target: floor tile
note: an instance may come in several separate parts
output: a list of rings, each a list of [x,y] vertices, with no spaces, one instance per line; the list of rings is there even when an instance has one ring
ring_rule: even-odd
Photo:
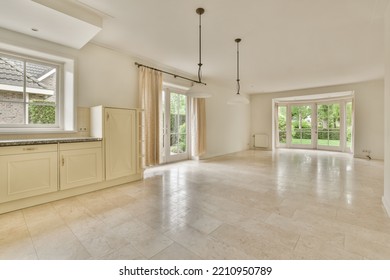
[[[188,250],[182,246],[175,242],[174,243],[151,258],[153,260],[196,260],[200,259],[200,257]]]
[[[28,231],[27,227],[23,227],[19,225],[17,228],[13,227],[12,230],[5,230],[3,229],[0,233],[0,259],[23,260],[27,260],[31,259],[33,260],[38,258],[31,238]]]
[[[106,255],[100,258],[100,259],[105,260],[145,260],[146,258],[131,245],[129,244],[128,244],[118,249],[113,252]]]

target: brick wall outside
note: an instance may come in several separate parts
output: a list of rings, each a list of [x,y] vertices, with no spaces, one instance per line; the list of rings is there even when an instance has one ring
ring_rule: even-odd
[[[23,102],[23,94],[20,92],[0,91],[0,124],[24,124],[24,114],[23,112],[24,108],[23,103],[15,103],[18,102]],[[55,102],[55,96],[51,96],[34,94],[30,94],[30,98],[36,101],[51,101]],[[17,101],[15,102],[8,102],[10,101]]]

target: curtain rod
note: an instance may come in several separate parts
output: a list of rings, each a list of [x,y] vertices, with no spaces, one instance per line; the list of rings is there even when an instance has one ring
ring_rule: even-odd
[[[139,68],[141,66],[146,68],[158,71],[175,77],[175,78],[179,78],[183,79],[196,83],[206,85],[206,83],[192,79],[179,75],[172,73],[159,69],[155,68],[135,62],[135,66],[136,64]]]

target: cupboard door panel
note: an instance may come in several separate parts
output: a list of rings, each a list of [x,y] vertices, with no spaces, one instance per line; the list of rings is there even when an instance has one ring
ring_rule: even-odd
[[[57,152],[50,152],[48,153],[38,153],[14,155],[0,156],[0,202],[15,200],[33,196],[57,191]]]
[[[89,184],[96,183],[102,181],[102,155],[101,148],[94,148],[92,149],[86,149],[74,150],[62,151],[60,155],[61,160],[60,165],[60,189],[67,189]]]
[[[105,111],[105,138],[106,160],[106,180],[109,180],[132,175],[136,173],[136,117],[135,110],[107,108]]]

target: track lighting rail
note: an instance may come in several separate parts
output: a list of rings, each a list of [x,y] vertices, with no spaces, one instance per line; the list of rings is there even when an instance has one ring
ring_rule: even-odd
[[[169,72],[156,68],[141,64],[137,62],[134,63],[139,67],[145,67],[149,69],[155,70],[175,77],[176,78],[178,78],[190,81],[194,83],[200,84],[207,85],[206,83],[202,82],[202,75],[201,68],[203,64],[201,59],[202,51],[201,47],[202,43],[201,38],[201,18],[202,14],[206,11],[202,8],[198,8],[197,10],[196,8],[196,12],[199,16],[199,54],[198,73],[198,80],[196,80],[186,77]]]
[[[182,79],[186,80],[199,84],[207,85],[206,83],[196,80],[186,77],[173,73],[169,72],[156,68],[135,62],[135,65],[139,66],[137,67],[141,67],[141,66],[146,68],[158,71],[163,73],[166,74],[173,76],[173,77]]]

